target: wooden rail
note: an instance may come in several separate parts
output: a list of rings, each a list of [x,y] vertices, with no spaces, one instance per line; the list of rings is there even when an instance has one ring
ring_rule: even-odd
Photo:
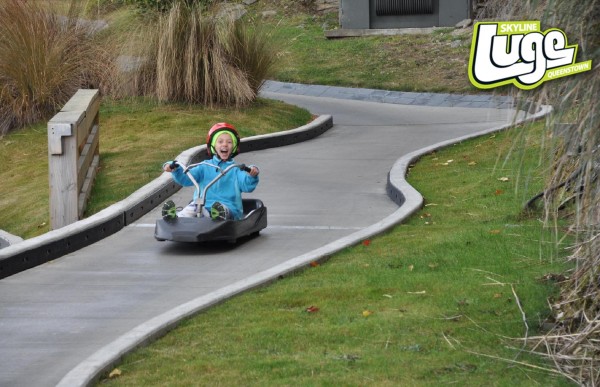
[[[48,123],[48,147],[50,198],[50,225],[52,230],[65,226],[82,218],[99,164],[99,115],[100,99],[98,90],[88,89],[80,89]]]

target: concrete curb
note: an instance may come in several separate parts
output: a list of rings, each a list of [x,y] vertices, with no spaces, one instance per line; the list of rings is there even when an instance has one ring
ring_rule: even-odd
[[[167,198],[179,190],[180,186],[173,182],[169,174],[165,173],[158,178],[144,186],[122,201],[110,206],[94,215],[61,228],[7,247],[0,249],[0,279],[4,278],[47,262],[87,246],[113,234],[137,220],[161,203]],[[242,139],[241,152],[247,152],[293,144],[319,136],[333,126],[333,118],[329,114],[318,117],[310,123],[299,128],[272,134],[255,136]],[[186,150],[178,156],[177,160],[187,163],[199,161],[204,154],[205,146],[203,145]]]
[[[344,99],[404,105],[421,106],[449,107],[484,108],[507,109],[514,109],[528,111],[531,107],[527,101],[521,101],[509,96],[505,96],[490,94],[459,94],[408,92],[373,89],[320,85],[312,85],[274,81],[266,81],[260,92],[268,92],[298,95]]]
[[[297,257],[269,269],[178,306],[138,326],[107,345],[83,361],[73,369],[58,383],[59,387],[90,386],[104,373],[109,371],[123,356],[137,348],[165,334],[176,326],[178,322],[245,291],[274,281],[281,277],[306,267],[312,262],[322,260],[348,247],[388,230],[406,219],[422,207],[423,197],[405,179],[409,166],[419,158],[433,151],[473,138],[504,130],[517,124],[543,118],[551,112],[552,108],[548,106],[542,106],[539,111],[526,119],[512,124],[495,127],[470,135],[461,137],[433,145],[408,154],[398,159],[388,174],[387,191],[391,199],[401,207],[379,222],[329,244]]]
[[[433,33],[434,31],[447,29],[453,27],[416,27],[412,28],[398,28],[376,29],[354,29],[342,28],[324,31],[325,37],[329,39],[353,37],[374,36],[386,36],[409,35],[420,35]]]
[[[3,230],[0,230],[0,249],[19,243],[23,241],[23,239],[17,236],[11,234]]]

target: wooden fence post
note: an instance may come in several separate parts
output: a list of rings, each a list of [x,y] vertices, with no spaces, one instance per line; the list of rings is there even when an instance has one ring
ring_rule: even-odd
[[[75,94],[65,105],[48,123],[48,146],[50,197],[50,223],[51,229],[56,229],[74,222],[82,218],[85,207],[99,163],[99,120],[98,116],[100,101],[98,90],[78,90]]]

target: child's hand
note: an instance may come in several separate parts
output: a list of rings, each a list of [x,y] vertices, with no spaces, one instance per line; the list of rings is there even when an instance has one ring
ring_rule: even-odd
[[[163,166],[163,170],[166,172],[173,172],[177,167],[177,165],[172,163],[165,163]]]
[[[259,170],[256,166],[252,166],[249,168],[251,168],[249,172],[248,172],[251,176],[255,177],[259,174]]]

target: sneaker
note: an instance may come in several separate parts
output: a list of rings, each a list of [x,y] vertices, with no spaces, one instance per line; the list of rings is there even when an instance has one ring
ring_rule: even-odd
[[[196,217],[200,215],[197,212],[197,207],[198,205],[192,202],[183,208],[178,208],[177,216],[180,217]]]
[[[211,219],[216,220],[226,220],[230,218],[230,214],[229,209],[220,203],[218,202],[214,202],[210,210],[210,213]]]
[[[177,217],[177,209],[175,204],[171,199],[163,204],[162,211],[162,216],[164,220],[169,221],[175,220]]]

